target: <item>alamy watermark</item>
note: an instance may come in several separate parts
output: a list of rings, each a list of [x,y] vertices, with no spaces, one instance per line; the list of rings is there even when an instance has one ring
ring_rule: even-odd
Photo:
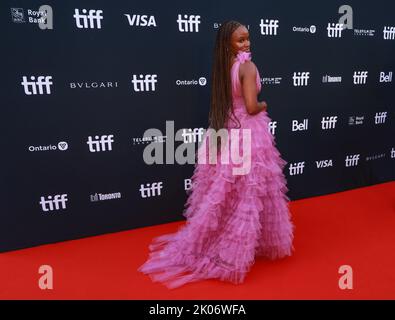
[[[175,141],[184,141],[185,129],[179,129],[174,135],[174,121],[166,121],[166,137],[165,142],[155,140],[146,146],[143,153],[143,159],[146,164],[174,164],[174,160],[179,164],[196,164],[214,164],[228,164],[232,164],[232,173],[235,175],[244,175],[249,173],[251,168],[251,129],[247,128],[223,128],[218,131],[212,128],[204,129],[199,129],[198,133],[201,138],[198,142],[197,148],[195,143],[182,143],[175,149]],[[144,138],[149,138],[153,136],[163,136],[163,134],[158,128],[149,128],[144,133]],[[221,149],[219,150],[217,146],[217,141],[221,141]]]

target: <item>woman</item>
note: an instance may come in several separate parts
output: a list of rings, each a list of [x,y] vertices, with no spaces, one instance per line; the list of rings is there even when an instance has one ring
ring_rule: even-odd
[[[198,159],[192,178],[192,185],[183,215],[187,218],[186,223],[175,233],[163,235],[154,239],[150,247],[150,257],[138,270],[150,275],[152,280],[163,282],[170,288],[178,287],[188,282],[213,278],[238,284],[243,282],[246,274],[258,256],[275,259],[291,255],[294,227],[290,219],[286,182],[282,171],[286,163],[276,148],[274,138],[268,129],[269,119],[266,112],[267,104],[263,101],[258,103],[257,96],[261,89],[259,72],[251,59],[249,33],[245,26],[235,21],[227,21],[220,26],[216,37],[212,75],[211,107],[209,116],[210,126],[208,132],[223,130],[227,132],[238,129],[243,132],[237,136],[236,144],[241,152],[249,156],[250,163],[246,170],[236,171],[241,167],[230,161],[221,160],[221,156],[235,143],[234,137],[224,143],[219,139],[215,142],[211,134],[204,135],[204,142],[198,150]],[[207,157],[212,146],[216,151],[217,161],[213,164]]]

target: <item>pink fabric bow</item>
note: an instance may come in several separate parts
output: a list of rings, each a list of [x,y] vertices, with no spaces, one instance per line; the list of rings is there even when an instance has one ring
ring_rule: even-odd
[[[251,52],[239,51],[237,55],[237,59],[242,63],[243,63],[247,60],[251,60]]]

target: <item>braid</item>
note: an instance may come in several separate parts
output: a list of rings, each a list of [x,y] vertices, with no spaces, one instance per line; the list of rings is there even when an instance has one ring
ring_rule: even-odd
[[[237,120],[238,124],[238,128],[240,128],[240,122],[234,114],[233,107],[231,80],[231,74],[232,54],[230,48],[231,37],[233,32],[243,24],[239,22],[231,20],[232,21],[227,21],[221,25],[217,32],[214,49],[214,54],[213,65],[211,74],[212,78],[210,103],[209,122],[210,127],[217,131],[225,127],[230,111]],[[217,142],[217,148],[220,148],[221,140],[220,138]]]

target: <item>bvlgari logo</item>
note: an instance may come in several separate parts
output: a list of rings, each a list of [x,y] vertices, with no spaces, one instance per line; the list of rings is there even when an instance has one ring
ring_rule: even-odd
[[[84,81],[86,82],[80,81],[76,81],[78,82],[70,82],[70,88],[73,89],[93,89],[112,88],[118,88],[118,82],[116,81]]]

